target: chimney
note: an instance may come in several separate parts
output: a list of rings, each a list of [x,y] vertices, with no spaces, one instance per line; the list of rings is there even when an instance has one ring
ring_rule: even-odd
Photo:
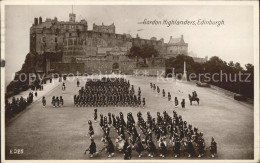
[[[39,24],[43,23],[42,22],[42,17],[39,17]]]
[[[172,38],[172,36],[170,36],[170,41]]]
[[[34,25],[38,25],[38,18],[34,18]]]
[[[181,39],[183,39],[183,33],[181,36]]]

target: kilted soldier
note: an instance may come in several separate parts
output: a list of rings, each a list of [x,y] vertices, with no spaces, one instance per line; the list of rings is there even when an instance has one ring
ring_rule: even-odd
[[[104,115],[100,114],[100,127],[102,128],[104,124],[103,122],[104,118],[103,120],[103,116]]]
[[[60,97],[60,101],[59,99],[60,103],[60,107],[63,107],[64,101],[61,95]]]
[[[160,155],[163,159],[164,158],[166,153],[167,153],[167,150],[165,142],[164,143],[163,138],[161,138],[159,144],[160,151]]]
[[[179,106],[178,105],[178,100],[176,96],[175,98],[175,107]]]
[[[108,126],[111,127],[112,123],[112,119],[110,111],[108,114]]]
[[[55,107],[59,107],[59,102],[60,104],[59,98],[57,95],[55,102]]]
[[[179,137],[178,136],[175,140],[174,145],[174,149],[175,157],[178,157],[180,154],[180,149],[181,145]]]
[[[165,96],[165,90],[163,88],[162,94],[164,98]]]
[[[153,91],[157,90],[156,89],[156,85],[154,83],[153,87]]]
[[[184,107],[185,109],[185,99],[182,99],[181,105],[183,109]]]
[[[110,137],[108,137],[107,140],[107,151],[109,154],[108,158],[109,157],[112,157],[114,154],[115,148],[114,150],[114,145]]]
[[[168,101],[171,101],[171,95],[169,91],[168,94]]]
[[[77,80],[77,87],[79,87],[80,83],[78,77]]]
[[[115,130],[116,128],[116,119],[114,114],[112,114],[112,125],[114,128]]]
[[[55,106],[56,100],[54,95],[52,98],[52,104],[54,108]]]
[[[160,93],[160,89],[158,85],[157,87],[157,93],[159,94]]]
[[[138,95],[139,96],[141,96],[141,90],[139,86]]]
[[[148,142],[148,154],[149,152],[148,157],[153,157],[156,152],[156,147],[153,141],[151,140],[153,139],[149,139]]]
[[[62,85],[62,90],[65,91],[66,87],[64,81]]]
[[[203,156],[205,151],[204,149],[205,147],[205,143],[203,138],[200,138],[197,145],[198,147],[198,151],[199,155],[198,156],[199,158]]]
[[[97,109],[94,109],[94,121],[97,122]]]
[[[46,105],[46,101],[45,96],[43,96],[42,101],[43,106],[45,109]]]
[[[215,142],[213,136],[212,139],[210,149],[211,155],[213,159],[217,153],[217,143]]]
[[[137,102],[140,107],[141,104],[141,97],[139,95],[138,98]]]
[[[91,120],[88,121],[89,127],[89,132],[88,132],[90,136],[90,138],[91,140],[94,136],[94,131]]]
[[[124,156],[124,160],[130,160],[131,158],[132,150],[132,148],[129,142],[128,145],[125,151]]]
[[[186,148],[188,153],[188,157],[190,157],[194,154],[194,150],[192,142],[190,138],[191,137],[187,137],[187,141],[185,143]]]
[[[92,155],[97,153],[96,149],[96,145],[93,138],[92,140],[91,138],[91,143],[89,147],[89,148],[86,149],[84,153],[85,155],[88,150],[89,152],[90,157],[92,157],[94,156]]]
[[[150,84],[150,88],[153,88],[153,84],[151,82]]]
[[[136,141],[136,147],[135,148],[139,156],[138,155],[139,158],[142,157],[142,152],[144,149],[144,148],[142,144],[140,134],[139,134]]]
[[[144,108],[146,104],[145,99],[144,97],[142,101],[143,103],[143,108]]]

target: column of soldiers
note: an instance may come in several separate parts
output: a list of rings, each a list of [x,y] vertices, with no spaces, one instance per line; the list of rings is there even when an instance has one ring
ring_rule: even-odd
[[[194,129],[191,124],[189,124],[185,121],[183,121],[181,116],[174,111],[171,117],[165,110],[162,115],[158,112],[156,118],[153,118],[149,112],[147,112],[147,120],[144,119],[141,112],[138,112],[137,117],[137,123],[135,120],[131,112],[127,114],[127,121],[124,120],[124,116],[122,112],[119,113],[119,116],[109,113],[107,117],[100,114],[100,122],[99,124],[103,131],[103,136],[101,140],[104,144],[104,148],[100,150],[100,152],[105,151],[108,153],[108,157],[112,157],[115,152],[115,147],[111,139],[110,134],[110,129],[111,127],[115,129],[118,135],[116,139],[116,146],[119,152],[123,152],[124,159],[131,159],[133,149],[137,152],[139,157],[141,157],[144,150],[148,151],[148,157],[153,157],[157,155],[163,158],[167,155],[171,150],[175,157],[180,157],[181,155],[189,157],[197,156],[198,157],[202,157],[205,153],[205,143],[202,132],[199,132],[198,128],[194,127]],[[89,122],[89,133],[91,141],[91,146],[85,151],[90,151],[90,158],[97,152],[94,140],[94,129],[90,120]],[[217,150],[217,145],[213,137],[210,145],[207,149],[209,148],[211,153],[212,157],[215,157]],[[97,116],[97,111],[96,110],[94,114],[95,121]]]
[[[154,91],[152,92],[156,92],[156,96],[159,95],[160,95],[160,90],[159,86],[154,85],[156,84],[150,83],[150,88]],[[175,106],[176,108],[179,104],[179,102],[177,97],[176,96],[174,100]],[[185,99],[182,99],[181,106],[183,108],[185,108]],[[170,91],[169,93],[168,91],[168,101],[170,102],[172,98],[171,95]],[[166,95],[166,93],[164,89],[162,91],[162,97],[165,97]]]
[[[53,96],[52,98],[52,102],[51,102],[53,107],[63,107],[64,103],[63,97],[61,95],[60,97],[56,96],[57,97]],[[46,104],[46,102],[45,97],[43,97],[42,101],[44,108]]]
[[[6,98],[5,105],[5,109],[6,119],[13,117],[14,115],[24,110],[27,106],[33,102],[33,96],[34,96],[32,92],[31,91],[26,99],[22,97],[18,98],[13,97],[12,100],[12,102],[9,102]]]
[[[131,87],[128,79],[128,82],[126,79],[122,78],[104,78],[100,80],[88,80],[85,85],[85,87],[83,87],[79,90],[78,95],[74,95],[74,105],[78,107],[85,107],[92,106],[96,107],[113,106],[128,106],[137,107],[143,105],[144,108],[145,104],[145,98],[141,99],[141,90],[139,86],[136,96],[135,91],[133,84]]]

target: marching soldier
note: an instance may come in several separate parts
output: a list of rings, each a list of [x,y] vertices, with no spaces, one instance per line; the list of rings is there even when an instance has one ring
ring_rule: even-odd
[[[136,150],[138,154],[139,159],[141,156],[142,158],[142,152],[144,148],[142,144],[140,134],[139,134],[136,141]]]
[[[45,96],[43,96],[42,101],[43,106],[45,109],[46,105],[46,101]]]
[[[186,144],[187,151],[189,155],[187,156],[190,157],[194,154],[194,150],[192,142],[190,138],[191,137],[187,137],[187,141],[185,142]]]
[[[89,148],[86,149],[84,153],[85,155],[88,150],[89,152],[89,154],[91,158],[92,158],[94,154],[97,154],[96,147],[96,145],[93,138],[91,139],[91,143],[89,147]]]
[[[171,101],[171,95],[169,91],[168,94],[168,101]]]
[[[210,149],[211,155],[213,159],[217,153],[217,143],[215,142],[213,136],[212,139]]]
[[[167,153],[167,150],[165,142],[163,142],[163,138],[161,138],[159,144],[160,151],[160,155],[163,159],[164,158],[166,153]]]
[[[185,109],[185,99],[182,99],[181,105],[183,109],[184,107]]]
[[[162,94],[164,98],[165,96],[165,90],[163,88]]]
[[[94,136],[94,131],[91,120],[88,121],[89,127],[89,132],[88,132],[90,136],[90,138],[91,140]]]
[[[60,107],[63,107],[64,101],[61,95],[60,97],[60,101],[59,99],[60,103]]]
[[[142,103],[143,101],[143,109],[145,107],[146,101],[145,103],[145,99],[144,97]]]
[[[97,109],[94,109],[94,121],[97,122]]]
[[[175,107],[179,106],[178,105],[178,100],[176,96],[175,98]]]
[[[111,137],[106,138],[108,139],[107,142],[107,150],[109,154],[109,156],[107,157],[112,157],[114,154],[115,148],[114,150],[114,145],[110,138]]]
[[[174,148],[175,158],[179,156],[180,154],[180,149],[181,145],[179,137],[178,136],[175,140],[174,144]]]
[[[199,158],[203,156],[205,151],[204,152],[205,144],[204,139],[202,138],[200,138],[198,142],[198,146],[197,144],[198,148],[199,155],[198,156]]]
[[[77,80],[77,87],[79,87],[80,83],[78,77]]]

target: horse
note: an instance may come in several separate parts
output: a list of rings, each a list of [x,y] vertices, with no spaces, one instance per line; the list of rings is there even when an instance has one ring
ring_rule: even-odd
[[[189,95],[190,105],[192,105],[192,101],[197,101],[198,105],[199,103],[199,98],[197,97],[191,96],[189,93],[188,97]]]

